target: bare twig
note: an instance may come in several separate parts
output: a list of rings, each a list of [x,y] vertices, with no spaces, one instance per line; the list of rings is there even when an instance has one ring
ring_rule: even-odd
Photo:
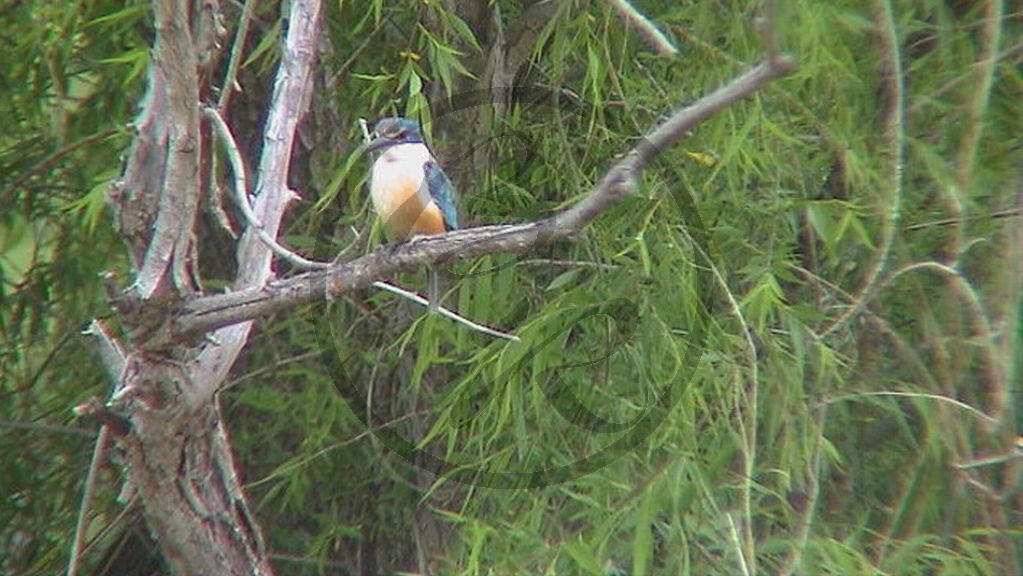
[[[457,323],[462,324],[474,331],[483,333],[492,336],[516,342],[521,342],[520,338],[482,325],[474,322],[442,306],[438,306],[434,311],[444,317],[448,318]],[[428,307],[430,306],[430,301],[420,295],[410,291],[405,290],[392,284],[380,281],[375,281],[372,286],[402,297],[409,300]]]
[[[726,513],[725,516],[728,522],[729,527],[729,531],[732,541],[736,548],[736,553],[738,560],[740,572],[741,576],[750,576],[752,572],[747,564],[739,538],[733,517],[731,513]],[[744,520],[748,523],[752,521],[752,518],[747,518]]]
[[[989,424],[996,424],[997,420],[986,414],[982,411],[970,405],[950,397],[938,394],[894,391],[878,391],[874,392],[865,392],[843,395],[828,399],[819,403],[818,406],[826,406],[846,400],[864,397],[898,397],[927,399],[950,404],[968,412],[976,416],[983,421]]]
[[[120,511],[91,537],[89,544],[85,545],[82,551],[82,555],[87,555],[100,543],[109,541],[107,539],[111,532],[121,526],[128,517],[137,512],[138,496],[136,495],[124,502]]]
[[[678,50],[662,31],[647,17],[638,10],[627,0],[607,0],[608,3],[629,26],[633,27],[646,42],[659,54],[665,56],[678,56]]]
[[[99,470],[105,457],[105,451],[110,438],[110,428],[104,424],[101,428],[97,437],[84,488],[75,529],[67,572],[67,576],[76,576],[80,558],[88,525],[88,513],[94,496]]]
[[[237,81],[237,73],[246,40],[248,30],[255,4],[258,0],[243,0],[242,14],[235,37],[227,71],[223,83],[217,105],[217,110],[222,111],[226,110],[233,90],[240,90]]]
[[[324,447],[311,454],[301,457],[296,460],[284,464],[264,477],[246,484],[245,489],[251,489],[267,483],[302,467],[332,451],[346,447],[365,438],[375,439],[378,431],[427,415],[426,411],[418,410],[403,415],[383,423],[368,426],[360,432],[351,437]],[[371,390],[366,396],[367,401],[372,401],[373,395]],[[367,406],[367,412],[372,415],[372,406]],[[374,379],[370,378],[371,384]]]
[[[267,233],[265,228],[256,216],[248,199],[247,186],[247,178],[242,157],[228,126],[216,109],[204,107],[202,112],[212,123],[218,136],[226,149],[234,177],[234,197],[246,220],[250,230],[254,230],[257,236],[273,253],[297,267],[304,269],[323,269],[329,267],[330,263],[309,260],[282,246],[272,237]]]
[[[973,221],[988,219],[996,219],[1020,216],[1023,211],[1019,208],[1012,208],[983,214],[976,214],[959,218],[946,218],[924,222],[905,226],[903,229],[907,231],[912,231],[934,227],[944,226],[958,224],[962,224]]]
[[[100,320],[94,319],[82,333],[93,337],[96,342],[102,364],[112,381],[117,385],[122,384],[124,371],[127,363],[125,352],[116,339],[112,336],[104,323]]]
[[[1023,451],[1017,449],[1009,452],[983,457],[964,462],[956,463],[954,465],[957,469],[964,470],[1000,464],[1014,460],[1023,459]]]
[[[4,428],[16,430],[25,430],[35,432],[58,434],[76,436],[90,438],[94,438],[97,434],[86,430],[69,426],[63,426],[33,422],[27,422],[4,420],[0,420],[0,428]]]
[[[619,265],[579,260],[568,260],[545,258],[535,258],[523,260],[518,264],[525,265],[554,266],[572,268],[591,268],[606,271],[616,270],[621,267]]]

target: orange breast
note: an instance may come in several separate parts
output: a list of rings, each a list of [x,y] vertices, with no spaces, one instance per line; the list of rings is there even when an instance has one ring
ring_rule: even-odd
[[[404,179],[396,183],[393,179],[385,189],[373,189],[373,200],[380,217],[385,223],[393,236],[401,242],[415,235],[439,234],[446,231],[441,211],[432,201],[424,205],[422,195],[418,193],[418,188],[421,183],[411,179]]]

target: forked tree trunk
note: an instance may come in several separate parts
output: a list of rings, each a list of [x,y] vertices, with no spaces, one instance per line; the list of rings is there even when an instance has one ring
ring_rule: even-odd
[[[195,228],[201,190],[200,164],[211,151],[202,149],[200,133],[200,62],[209,62],[209,54],[199,54],[203,46],[214,46],[219,6],[213,0],[157,0],[153,3],[156,33],[149,73],[149,85],[124,175],[112,188],[109,200],[117,216],[118,227],[132,254],[135,277],[131,287],[114,303],[128,332],[124,342],[115,342],[107,330],[95,330],[109,353],[103,356],[116,381],[109,419],[125,471],[124,497],[140,500],[146,521],[172,571],[179,574],[258,575],[272,572],[258,527],[250,513],[234,468],[230,447],[215,395],[248,339],[251,322],[234,323],[202,338],[168,338],[169,328],[181,303],[197,297]],[[292,0],[289,25],[264,136],[265,140],[252,203],[264,231],[274,238],[287,205],[294,195],[286,186],[294,132],[308,104],[314,41],[319,33],[321,8],[318,0]],[[238,269],[234,290],[262,287],[271,276],[271,252],[249,227],[237,245]]]

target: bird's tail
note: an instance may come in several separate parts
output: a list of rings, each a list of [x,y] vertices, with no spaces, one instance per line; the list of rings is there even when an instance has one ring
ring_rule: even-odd
[[[440,287],[439,276],[435,268],[429,265],[427,268],[428,281],[427,296],[429,303],[428,309],[430,313],[438,311],[440,305]]]

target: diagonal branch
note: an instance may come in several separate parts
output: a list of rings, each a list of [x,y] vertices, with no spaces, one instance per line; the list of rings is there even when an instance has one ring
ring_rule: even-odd
[[[607,0],[611,6],[627,24],[634,28],[637,32],[660,56],[677,56],[679,52],[669,38],[647,17],[638,10],[627,0]]]
[[[611,168],[597,186],[578,203],[549,219],[523,224],[486,226],[454,231],[441,236],[425,237],[404,245],[383,247],[363,257],[266,285],[246,288],[233,293],[196,298],[185,303],[170,329],[160,337],[173,340],[201,334],[210,330],[249,321],[315,301],[334,298],[371,285],[379,279],[434,263],[454,258],[467,258],[489,254],[530,252],[554,240],[573,235],[614,204],[636,190],[643,169],[662,152],[683,138],[685,134],[720,110],[753,94],[794,69],[794,60],[784,57],[776,57],[754,67],[731,82],[687,107],[680,109],[655,128]]]

